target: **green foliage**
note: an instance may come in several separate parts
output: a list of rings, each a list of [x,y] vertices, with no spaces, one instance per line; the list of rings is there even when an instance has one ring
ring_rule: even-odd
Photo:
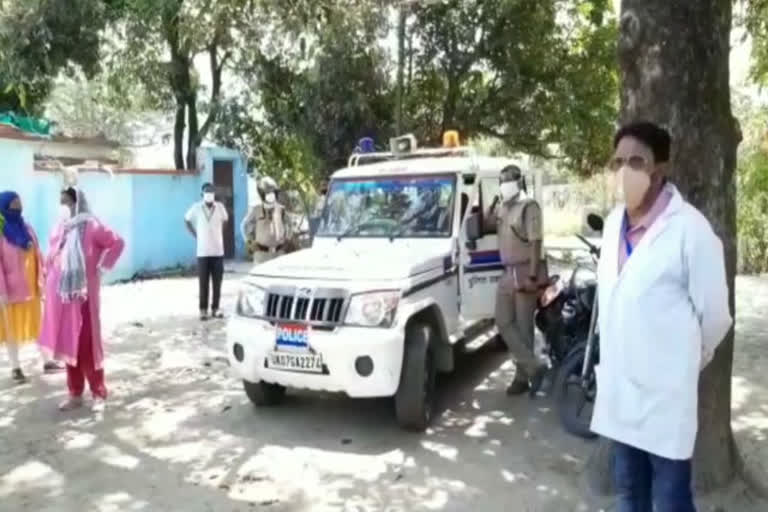
[[[230,147],[236,147],[247,156],[249,170],[258,172],[259,176],[272,176],[283,190],[294,190],[299,193],[303,211],[310,211],[315,197],[315,187],[320,178],[322,163],[316,156],[307,140],[293,134],[276,131],[266,123],[254,121],[247,113],[247,107],[236,100],[230,100],[222,105],[220,114],[222,121],[216,127],[212,135],[220,144]]]
[[[70,77],[62,76],[55,81],[47,102],[46,117],[55,121],[60,130],[70,136],[83,137],[93,137],[102,135],[111,140],[124,144],[133,144],[135,135],[132,127],[135,123],[143,121],[150,123],[155,121],[156,115],[152,115],[142,104],[142,91],[134,86],[126,96],[116,96],[103,74],[89,80],[80,73]]]
[[[109,53],[109,81],[114,91],[123,91],[137,83],[143,86],[143,92],[154,108],[176,112],[174,131],[174,158],[177,168],[195,168],[196,150],[215,123],[219,111],[224,71],[236,48],[243,48],[248,42],[243,33],[252,35],[258,32],[259,21],[253,18],[254,2],[247,0],[121,0],[112,11],[114,17],[120,21],[113,26],[117,33],[116,42]],[[211,78],[210,98],[207,102],[198,100],[204,90],[195,67],[195,58],[204,54],[208,59]],[[208,113],[205,123],[199,124],[198,113],[202,110]],[[187,135],[187,150],[186,163],[183,154],[183,142],[185,131]],[[125,93],[117,97],[128,97]]]
[[[301,176],[315,182],[343,165],[361,137],[370,135],[383,147],[395,132],[396,71],[392,47],[396,9],[403,8],[407,22],[402,125],[424,144],[439,144],[444,129],[457,128],[464,139],[493,138],[507,151],[551,158],[578,173],[589,174],[605,161],[617,108],[617,77],[615,67],[616,26],[608,0],[451,0],[412,2],[355,0],[0,0],[4,14],[0,43],[0,88],[18,104],[37,105],[50,91],[51,79],[75,63],[89,76],[103,68],[99,89],[89,101],[108,102],[110,111],[140,112],[150,108],[175,114],[174,158],[178,167],[193,164],[195,149],[210,131],[216,140],[246,149],[259,168],[270,172],[299,166]],[[194,63],[206,58],[212,85],[206,89]],[[73,104],[58,96],[67,111],[72,114]],[[200,113],[207,114],[204,122],[197,122]],[[78,124],[76,115],[63,115]],[[187,155],[182,154],[186,136]]]
[[[741,0],[735,3],[741,8],[737,11],[741,14],[736,20],[745,27],[751,37],[752,67],[752,78],[759,83],[763,85],[768,84],[768,1],[764,0]]]
[[[562,0],[549,2],[495,0],[451,0],[435,4],[419,5],[414,10],[412,49],[409,53],[408,80],[405,114],[407,129],[418,133],[421,139],[437,143],[443,130],[457,127],[467,138],[479,135],[493,136],[505,142],[513,151],[551,158],[564,158],[563,163],[578,173],[587,174],[593,172],[608,159],[607,149],[618,107],[618,82],[615,63],[616,25],[607,1]]]
[[[407,17],[403,131],[415,133],[421,144],[439,144],[444,129],[459,128],[463,140],[496,139],[495,153],[526,153],[559,159],[559,164],[586,175],[605,163],[617,110],[617,75],[615,69],[616,26],[607,1],[450,0],[409,4]],[[345,0],[266,2],[271,29],[269,42],[241,49],[235,66],[246,87],[226,106],[215,139],[226,144],[247,137],[238,145],[260,155],[259,170],[287,166],[284,151],[275,151],[276,139],[287,137],[308,153],[303,159],[319,168],[301,172],[318,180],[344,165],[361,137],[372,136],[383,150],[394,133],[396,86],[392,49],[383,45],[396,35],[393,12],[386,2]]]
[[[339,2],[343,6],[324,5],[322,16],[329,21],[321,27],[295,19],[293,11],[278,13],[285,28],[284,38],[273,37],[274,44],[243,49],[237,67],[246,87],[223,108],[215,139],[223,144],[238,141],[236,147],[247,148],[258,171],[281,179],[283,170],[288,169],[299,181],[317,183],[345,164],[361,136],[372,136],[380,142],[388,140],[391,135],[393,105],[386,55],[378,41],[386,32],[385,10],[365,10],[359,5],[345,5]]]
[[[739,149],[737,176],[737,217],[740,271],[747,273],[759,273],[768,272],[768,130],[768,110],[755,104],[745,96],[734,94],[734,110],[741,123],[743,139]]]
[[[73,73],[77,67],[91,77],[99,70],[101,33],[108,20],[108,8],[112,1],[104,0],[0,0],[0,111],[13,110],[39,114],[43,103],[50,91],[53,79],[61,72]]]

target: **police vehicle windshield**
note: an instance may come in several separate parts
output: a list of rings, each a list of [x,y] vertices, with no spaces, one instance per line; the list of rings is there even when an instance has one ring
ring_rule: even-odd
[[[426,176],[358,178],[334,180],[330,185],[323,214],[316,236],[341,238],[352,237],[427,238],[447,237],[451,235],[455,198],[456,178],[452,175],[432,175]]]

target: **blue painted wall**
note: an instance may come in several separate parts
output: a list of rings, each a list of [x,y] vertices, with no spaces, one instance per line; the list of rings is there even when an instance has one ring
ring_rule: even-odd
[[[183,218],[189,207],[200,198],[200,190],[203,183],[212,180],[214,160],[233,161],[235,226],[239,226],[247,211],[247,176],[244,158],[237,151],[220,148],[202,148],[200,152],[201,172],[192,174],[116,174],[112,177],[104,173],[85,172],[79,175],[79,184],[87,196],[94,214],[122,236],[126,243],[126,250],[114,269],[105,276],[105,281],[112,282],[130,278],[137,274],[195,264],[195,243],[184,227]],[[33,171],[34,144],[0,139],[0,189],[16,190],[22,198],[25,218],[35,229],[42,243],[43,250],[47,252],[47,242],[59,216],[59,201],[62,179],[58,173],[40,172]],[[236,228],[236,257],[245,258],[245,244]]]
[[[138,271],[148,271],[168,268],[180,265],[189,265],[195,262],[195,240],[187,231],[184,225],[184,215],[192,203],[199,197],[200,187],[200,180],[198,176],[179,175],[168,177],[153,175],[134,175],[132,203],[133,220],[131,228],[133,240],[133,267]]]

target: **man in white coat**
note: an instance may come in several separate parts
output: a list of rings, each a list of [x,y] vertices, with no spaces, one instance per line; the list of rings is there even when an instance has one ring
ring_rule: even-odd
[[[651,123],[639,122],[623,126],[615,136],[611,170],[616,171],[625,202],[610,214],[605,223],[601,258],[598,268],[601,351],[599,364],[595,369],[598,389],[591,428],[594,432],[615,441],[615,480],[618,496],[617,512],[695,512],[691,476],[691,463],[697,431],[698,385],[700,371],[711,361],[715,350],[733,324],[729,308],[723,245],[703,215],[685,200],[667,177],[671,138],[667,131]]]

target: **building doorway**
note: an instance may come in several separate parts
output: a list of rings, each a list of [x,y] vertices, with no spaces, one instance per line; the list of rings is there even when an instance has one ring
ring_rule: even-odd
[[[235,236],[234,195],[233,184],[234,180],[233,169],[233,162],[228,160],[214,160],[213,165],[213,182],[216,192],[217,198],[225,207],[227,211],[229,219],[224,229],[223,237],[225,256],[226,259],[231,259],[235,257]]]

